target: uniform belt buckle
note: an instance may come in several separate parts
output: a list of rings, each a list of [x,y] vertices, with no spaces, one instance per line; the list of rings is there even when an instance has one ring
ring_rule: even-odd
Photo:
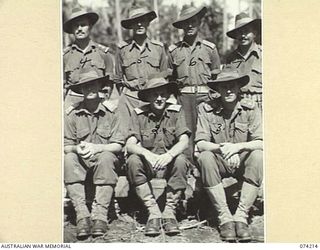
[[[198,85],[195,85],[194,88],[194,92],[197,93],[198,93]]]

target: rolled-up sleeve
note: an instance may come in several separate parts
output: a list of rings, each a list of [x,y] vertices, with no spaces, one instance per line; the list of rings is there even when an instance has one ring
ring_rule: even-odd
[[[262,126],[263,128],[262,121],[262,115],[260,110],[257,106],[251,111],[249,121],[249,125],[248,130],[249,128],[249,141],[258,140],[262,140]]]
[[[210,126],[209,125],[208,115],[201,103],[201,105],[199,107],[199,111],[198,116],[196,133],[195,138],[195,143],[196,143],[202,140],[211,142]]]
[[[178,115],[178,117],[176,123],[176,128],[175,135],[178,139],[181,135],[186,134],[187,134],[189,138],[191,136],[191,132],[188,128],[186,123],[185,114],[184,110],[182,109],[181,109]]]
[[[76,128],[73,120],[71,116],[66,114],[64,116],[64,146],[75,145],[76,145],[77,138],[76,135]]]
[[[130,138],[132,136],[137,137],[135,138],[139,141],[137,142],[141,141],[141,135],[138,115],[134,112],[133,111],[130,120],[130,124],[129,129],[128,138]]]
[[[119,113],[117,110],[113,117],[113,119],[111,125],[111,136],[109,142],[112,143],[118,143],[124,146],[125,140],[124,136],[121,130],[119,115]]]

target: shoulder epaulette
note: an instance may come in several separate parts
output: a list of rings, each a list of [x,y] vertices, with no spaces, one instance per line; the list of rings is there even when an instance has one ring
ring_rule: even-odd
[[[120,47],[120,49],[124,48],[124,47],[129,45],[128,42],[124,41],[120,41],[117,45],[119,49]]]
[[[240,105],[248,109],[254,109],[255,106],[255,102],[252,100],[248,98],[244,98],[240,101]]]
[[[179,112],[181,109],[181,105],[177,104],[172,104],[168,106],[167,109],[167,110],[172,111]]]
[[[202,43],[207,46],[211,48],[211,49],[215,49],[216,47],[216,45],[215,44],[210,42],[206,40],[203,40]]]
[[[118,105],[118,100],[105,100],[102,104],[109,110],[112,112],[113,112],[117,109]]]
[[[109,47],[99,44],[97,44],[97,47],[105,53],[107,53],[109,51]]]
[[[64,47],[63,54],[63,55],[67,54],[70,50],[71,52],[71,47],[69,44],[65,49]]]
[[[153,44],[163,47],[165,45],[161,42],[156,40],[151,39],[153,40],[149,41]]]
[[[169,49],[169,53],[170,52],[174,51],[177,47],[177,45],[173,44],[171,45],[170,45],[168,49]]]
[[[137,115],[139,115],[147,111],[148,110],[148,106],[149,106],[147,103],[146,105],[139,107],[135,108],[134,111],[135,111]]]
[[[74,109],[75,109],[79,106],[80,102],[79,103],[75,103],[71,105],[67,108],[66,109],[65,111],[68,116]]]

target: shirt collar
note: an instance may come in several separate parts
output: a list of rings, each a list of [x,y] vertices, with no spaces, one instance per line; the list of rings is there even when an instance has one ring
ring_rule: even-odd
[[[92,113],[89,112],[84,106],[84,102],[81,102],[78,109],[76,110],[76,114],[87,113],[85,114],[92,115]],[[93,115],[96,115],[100,113],[101,112],[106,113],[106,109],[102,104],[101,102],[100,102],[96,110],[93,112]]]
[[[190,47],[194,46],[195,47],[199,45],[200,46],[201,46],[203,39],[201,37],[197,36],[195,40],[193,45],[188,44],[185,40],[185,39],[182,40],[180,46],[181,47],[185,46],[186,47]]]
[[[258,45],[256,45],[258,44],[254,42],[253,46],[252,46],[248,52],[246,57],[241,54],[239,48],[237,50],[238,57],[239,56],[242,58],[247,59],[249,58],[251,54],[257,56],[255,57],[260,58],[260,50]]]
[[[131,47],[130,50],[131,51],[135,48],[140,50],[141,47],[143,47],[143,50],[141,52],[145,51],[145,49],[148,49],[150,52],[150,39],[147,37],[144,42],[143,46],[139,46],[136,42],[136,41],[132,39],[131,43]]]
[[[90,48],[94,48],[96,47],[96,43],[94,43],[90,38],[90,40],[87,47],[83,50],[79,47],[78,46],[76,43],[74,43],[70,46],[74,49],[76,49],[82,52],[87,51],[91,50],[90,49]]]

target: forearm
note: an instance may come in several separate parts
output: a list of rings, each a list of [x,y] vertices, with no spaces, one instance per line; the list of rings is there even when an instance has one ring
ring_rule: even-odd
[[[76,150],[77,146],[78,145],[66,145],[68,146],[64,146],[64,152],[65,154],[72,153],[77,153],[77,148]]]
[[[128,153],[131,154],[136,154],[140,156],[144,156],[149,153],[151,152],[148,149],[144,148],[141,146],[137,144],[129,143],[131,144],[127,144],[126,148]]]
[[[186,148],[187,150],[188,144],[188,140],[189,140],[187,135],[181,135],[183,136],[179,141],[179,142],[174,145],[167,153],[171,155],[173,158],[177,156],[182,153]]]
[[[99,152],[101,153],[106,151],[114,153],[119,153],[121,151],[122,147],[119,143],[112,143],[108,144],[97,144],[95,145],[99,145]]]
[[[237,143],[240,148],[240,152],[245,151],[261,150],[263,149],[263,145],[262,140],[254,140],[254,141],[239,143]]]
[[[210,142],[202,140],[203,141],[199,141],[197,144],[198,149],[200,152],[205,151],[210,151],[214,153],[221,153],[220,149],[220,145],[215,143]]]

